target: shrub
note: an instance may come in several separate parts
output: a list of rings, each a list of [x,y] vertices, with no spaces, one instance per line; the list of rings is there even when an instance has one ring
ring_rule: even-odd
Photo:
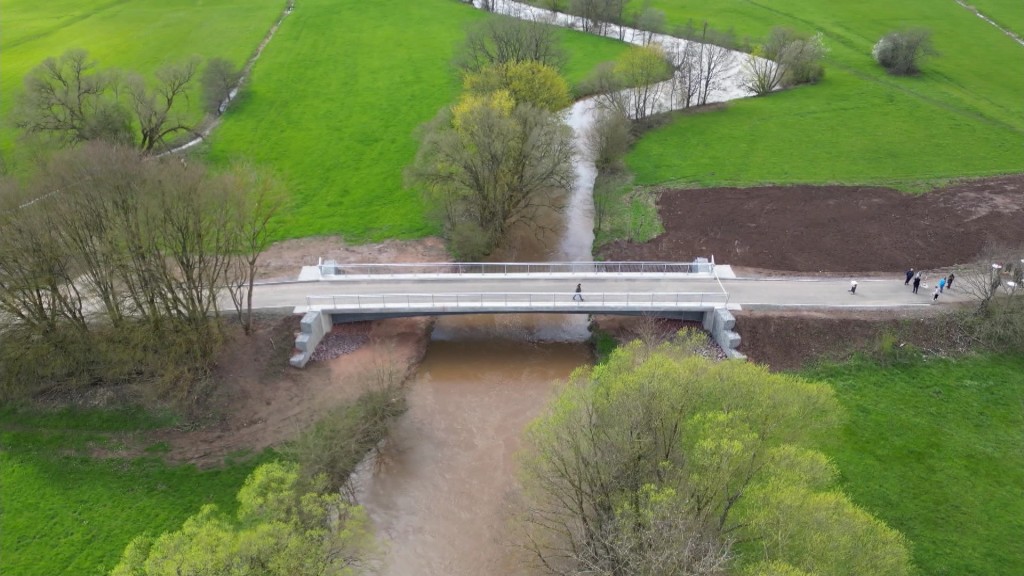
[[[937,53],[932,46],[930,31],[921,27],[907,30],[890,32],[877,42],[872,51],[873,56],[889,73],[897,75],[912,75],[918,73],[920,61],[928,56],[936,55]]]

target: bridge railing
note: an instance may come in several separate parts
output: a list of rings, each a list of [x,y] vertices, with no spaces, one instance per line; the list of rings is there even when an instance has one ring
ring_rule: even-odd
[[[430,274],[439,275],[467,275],[578,274],[714,274],[714,261],[697,260],[693,262],[642,262],[634,261],[612,262],[547,262],[451,263],[402,263],[380,264],[351,264],[328,261],[319,263],[321,275],[325,277],[350,276],[394,276]]]
[[[576,307],[618,309],[690,309],[694,307],[723,306],[728,304],[729,294],[721,292],[588,292],[581,295],[582,301],[575,299],[574,292],[461,292],[457,293],[411,293],[332,295],[307,296],[306,302],[310,309],[353,310],[373,311],[410,309],[415,310],[477,309],[488,310],[538,308],[547,310],[554,309],[572,309]]]

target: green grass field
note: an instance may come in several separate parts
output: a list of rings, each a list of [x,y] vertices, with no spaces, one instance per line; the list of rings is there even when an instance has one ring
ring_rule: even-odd
[[[253,52],[285,5],[283,0],[104,0],[5,0],[0,16],[0,48],[3,64],[0,68],[0,117],[7,119],[12,108],[14,94],[21,90],[25,74],[49,56],[57,57],[70,48],[84,48],[103,67],[113,67],[149,74],[161,66],[196,54],[205,58],[222,57],[241,65]],[[17,133],[5,123],[0,142],[0,151],[9,152]],[[194,98],[193,104],[199,114],[200,101]]]
[[[116,447],[111,434],[131,432],[169,424],[168,420],[130,412],[90,412],[50,414],[23,414],[6,409],[0,412],[0,537],[0,574],[27,576],[81,576],[105,574],[117,561],[127,542],[143,531],[155,533],[178,528],[182,521],[206,503],[214,503],[233,512],[235,494],[250,471],[262,459],[258,458],[203,472],[192,466],[167,466],[154,456],[135,459],[96,459],[85,455],[88,448]]]
[[[296,7],[262,56],[244,96],[228,113],[212,139],[208,155],[216,162],[245,157],[276,172],[287,186],[291,201],[280,220],[282,237],[338,234],[353,242],[416,237],[436,232],[425,216],[420,196],[403,186],[403,169],[412,163],[418,144],[414,131],[434,116],[441,107],[456,100],[462,82],[449,63],[463,39],[466,26],[488,16],[452,0],[384,0],[377,2],[339,2],[331,0],[305,0]],[[570,81],[578,81],[599,62],[613,59],[627,48],[620,43],[561,30],[561,38],[570,58],[565,72]]]
[[[848,418],[841,431],[824,442],[825,451],[833,457],[841,472],[843,487],[853,500],[907,535],[912,542],[914,558],[923,575],[939,576],[1024,574],[1024,357],[975,356],[953,361],[945,360],[916,361],[904,366],[885,367],[864,361],[812,369],[807,376],[833,383]]]
[[[840,3],[805,0],[783,0],[769,4],[742,0],[682,2],[678,0],[656,0],[651,4],[665,11],[673,24],[707,20],[714,28],[733,29],[742,37],[763,38],[774,25],[786,26],[809,33],[822,31],[831,50],[824,82],[767,97],[734,102],[721,112],[682,115],[665,127],[646,134],[626,159],[639,184],[675,183],[704,186],[770,183],[889,183],[908,188],[920,181],[1024,171],[1024,75],[1014,72],[1024,68],[1024,48],[952,1],[917,0],[895,3],[880,0]],[[921,76],[908,78],[890,77],[875,64],[870,54],[873,45],[885,32],[905,26],[924,26],[933,30],[934,43],[941,55],[926,62]]]

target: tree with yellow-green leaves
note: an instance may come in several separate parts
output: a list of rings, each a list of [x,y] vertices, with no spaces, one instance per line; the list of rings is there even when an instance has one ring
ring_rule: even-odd
[[[568,107],[571,103],[569,85],[554,67],[535,61],[517,61],[492,65],[466,74],[464,80],[464,87],[468,92],[476,94],[487,94],[501,90],[507,91],[516,103],[527,104],[553,112],[557,112]]]
[[[653,348],[635,342],[614,352],[605,364],[576,371],[544,416],[530,425],[522,458],[524,544],[548,571],[555,574],[653,575],[798,575],[805,574],[901,576],[912,572],[905,538],[852,503],[835,485],[836,468],[825,456],[809,447],[812,439],[836,426],[840,409],[830,387],[742,362],[712,362],[692,354],[691,335],[682,335],[679,341]]]
[[[298,470],[294,464],[271,463],[260,466],[251,474],[238,494],[239,507],[235,519],[222,514],[212,505],[205,506],[199,513],[187,519],[180,530],[154,537],[138,536],[128,545],[119,564],[112,571],[110,576],[178,576],[182,575],[285,576],[353,576],[363,573],[376,548],[366,515],[362,508],[347,503],[337,493],[327,494],[316,491],[302,494],[297,490]]]
[[[517,222],[532,225],[539,210],[560,208],[563,196],[572,184],[572,131],[559,116],[543,106],[557,104],[558,92],[545,89],[552,84],[542,80],[535,85],[525,82],[522,71],[534,68],[515,64],[503,69],[512,72],[507,76],[497,73],[466,82],[473,86],[455,105],[445,109],[423,129],[422,142],[414,164],[407,173],[411,182],[420,188],[442,226],[454,253],[460,258],[474,260],[488,254]],[[535,98],[541,105],[530,102]]]

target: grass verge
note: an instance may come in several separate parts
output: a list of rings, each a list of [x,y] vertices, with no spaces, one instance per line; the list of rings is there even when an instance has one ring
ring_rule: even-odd
[[[804,375],[832,383],[848,417],[840,432],[822,442],[841,471],[843,487],[853,500],[906,534],[912,542],[914,558],[923,575],[937,576],[971,574],[1024,574],[1024,549],[1020,545],[1024,522],[1024,357],[980,355],[953,360],[915,360],[885,365],[863,360],[814,368]]]
[[[235,509],[235,494],[247,475],[265,457],[251,458],[211,470],[201,471],[192,466],[171,466],[152,456],[129,459],[92,457],[92,452],[117,449],[124,436],[171,424],[170,416],[152,416],[138,411],[66,411],[54,413],[20,412],[4,408],[0,413],[0,545],[0,574],[39,576],[104,574],[115,565],[126,544],[139,532],[157,533],[176,528],[205,503],[214,503],[227,512]],[[156,444],[145,449],[147,454],[158,453],[167,447]]]

